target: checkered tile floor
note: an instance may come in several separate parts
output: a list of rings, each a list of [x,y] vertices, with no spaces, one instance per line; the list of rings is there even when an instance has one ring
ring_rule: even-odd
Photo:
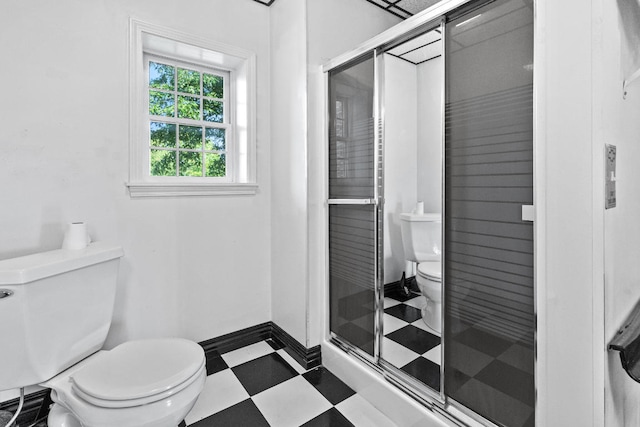
[[[384,300],[384,313],[383,326],[384,336],[382,344],[382,358],[393,365],[409,374],[435,390],[440,390],[440,374],[441,352],[440,338],[439,334],[428,327],[422,319],[421,310],[426,305],[426,298],[418,294],[414,294],[410,297],[404,297],[396,293],[392,292],[386,294]]]
[[[447,392],[453,398],[500,424],[516,427],[533,427],[535,423],[533,403],[534,382],[532,342],[503,338],[485,331],[479,325],[452,319],[450,330],[448,369]],[[411,297],[404,297],[398,292],[385,293],[383,328],[384,332],[382,358],[436,390],[440,390],[440,373],[441,355],[440,336],[423,322],[420,309],[426,304],[425,298],[414,293]],[[489,322],[490,316],[479,322]]]
[[[228,353],[211,355],[207,361],[208,376],[205,387],[194,407],[185,419],[186,425],[195,427],[232,426],[274,426],[278,427],[299,426],[344,426],[391,427],[396,425],[324,367],[319,367],[306,371],[272,340],[266,340]]]
[[[451,337],[447,345],[447,394],[457,401],[480,413],[497,424],[513,427],[531,427],[535,426],[534,403],[535,399],[533,343],[530,336],[526,339],[509,339],[490,333],[480,327],[481,323],[473,324],[453,319],[452,323],[449,327]],[[486,323],[490,316],[480,321]]]

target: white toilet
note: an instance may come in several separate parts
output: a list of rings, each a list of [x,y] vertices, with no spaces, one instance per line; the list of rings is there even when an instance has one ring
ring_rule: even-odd
[[[119,259],[124,254],[120,247],[97,242],[79,250],[57,250],[0,261],[0,325],[12,325],[3,329],[3,348],[12,350],[0,352],[0,391],[37,384],[52,389],[51,396],[54,402],[48,420],[48,427],[176,427],[192,408],[204,386],[206,378],[206,361],[203,349],[194,342],[177,338],[148,339],[125,342],[108,351],[101,350],[110,326],[114,303]]]
[[[405,256],[406,260],[418,263],[416,280],[422,294],[427,300],[427,304],[422,310],[422,319],[427,326],[437,333],[441,333],[442,288],[441,279],[441,215],[433,213],[416,214],[412,213],[401,213],[400,217],[401,221],[401,231]]]

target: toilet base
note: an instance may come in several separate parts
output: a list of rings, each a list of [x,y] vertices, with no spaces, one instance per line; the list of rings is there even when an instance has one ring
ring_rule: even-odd
[[[75,418],[75,416],[62,406],[60,404],[54,403],[51,408],[47,420],[47,427],[82,427],[81,423]]]
[[[55,402],[51,407],[47,419],[47,427],[82,427],[82,425],[79,421],[74,415],[61,405]],[[180,427],[181,424],[176,427]]]
[[[423,322],[431,329],[439,335],[441,334],[441,323],[442,325],[441,314],[442,304],[435,302],[432,300],[427,299],[427,303],[421,311],[422,317]]]

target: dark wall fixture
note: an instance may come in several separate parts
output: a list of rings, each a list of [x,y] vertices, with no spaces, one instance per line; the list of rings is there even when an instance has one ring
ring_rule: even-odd
[[[623,369],[627,372],[630,377],[640,383],[640,301],[634,308],[609,345],[608,349],[619,351]]]

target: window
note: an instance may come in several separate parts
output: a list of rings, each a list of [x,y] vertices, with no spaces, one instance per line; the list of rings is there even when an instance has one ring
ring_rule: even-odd
[[[212,69],[203,68],[151,56],[146,57],[145,64],[148,70],[148,83],[150,172],[150,176],[181,176],[227,178],[227,140],[231,132],[228,107],[228,87],[229,73]]]
[[[131,145],[129,190],[132,197],[234,194],[255,194],[257,187],[255,179],[255,55],[237,48],[217,44],[175,31],[131,20]]]
[[[347,100],[343,97],[337,97],[335,104],[335,123],[336,145],[336,178],[348,178],[349,160],[347,151],[348,147],[348,129],[349,125],[347,109]]]

